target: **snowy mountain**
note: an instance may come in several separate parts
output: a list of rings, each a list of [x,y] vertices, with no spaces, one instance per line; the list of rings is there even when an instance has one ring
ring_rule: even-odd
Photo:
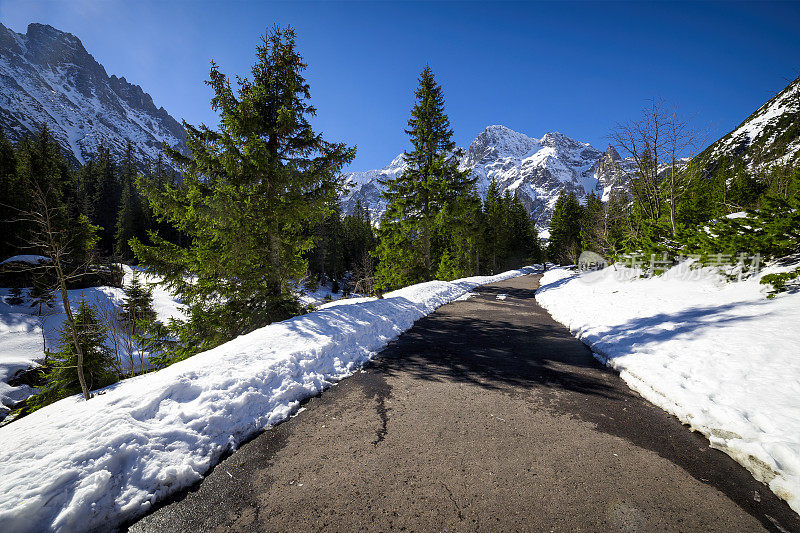
[[[598,166],[604,154],[587,143],[583,143],[556,132],[548,133],[538,140],[500,125],[492,125],[481,132],[465,152],[460,163],[462,169],[470,170],[477,179],[476,187],[483,199],[492,180],[496,180],[502,194],[507,191],[517,195],[529,213],[537,218],[537,225],[541,230],[547,227],[557,198],[561,191],[574,192],[580,200],[592,191],[602,194],[604,187],[615,188],[624,177],[619,165]],[[371,210],[373,220],[377,221],[386,209],[385,202],[380,198],[381,188],[377,178],[392,178],[406,169],[402,153],[383,169],[348,173],[345,179],[351,190],[342,198],[343,212],[350,212],[358,199]],[[613,151],[614,161],[619,160],[619,155]]]
[[[376,224],[386,209],[386,201],[381,198],[382,187],[377,180],[392,179],[400,175],[407,167],[403,154],[399,154],[383,169],[345,173],[345,185],[347,192],[341,197],[342,212],[347,213],[352,213],[357,201],[369,209],[373,222]]]
[[[794,81],[754,112],[739,126],[704,150],[697,158],[709,172],[728,167],[738,162],[742,163],[749,169],[780,164],[800,163],[800,75]]]
[[[497,182],[502,193],[508,191],[517,196],[531,215],[536,217],[540,228],[547,227],[556,201],[561,191],[574,192],[580,200],[592,191],[598,191],[598,182],[595,176],[595,167],[602,153],[587,143],[582,143],[556,132],[546,134],[540,139],[532,138],[503,126],[488,126],[471,144],[461,167],[471,170],[478,179],[476,185],[483,198],[493,178]]]
[[[87,52],[78,38],[47,25],[33,23],[28,26],[26,34],[18,34],[0,24],[0,128],[14,142],[43,123],[48,125],[72,162],[83,163],[103,142],[114,154],[122,154],[128,139],[132,142],[139,161],[153,160],[161,150],[163,143],[185,149],[186,136],[182,126],[162,108],[157,108],[152,99],[140,86],[129,83],[124,77],[108,76],[104,68]]]

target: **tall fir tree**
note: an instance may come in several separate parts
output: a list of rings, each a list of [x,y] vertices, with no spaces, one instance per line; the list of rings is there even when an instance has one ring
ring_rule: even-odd
[[[275,26],[263,39],[250,79],[239,79],[238,96],[225,75],[212,63],[209,84],[213,91],[212,108],[220,114],[220,131],[184,124],[188,134],[189,157],[185,157],[171,149],[168,153],[183,169],[183,181],[160,189],[151,178],[138,180],[158,218],[169,223],[191,240],[186,246],[175,245],[151,232],[151,247],[134,238],[131,245],[138,259],[152,268],[188,307],[188,320],[176,329],[184,349],[178,358],[218,344],[299,312],[300,305],[292,290],[308,269],[305,255],[313,244],[313,237],[306,229],[323,218],[330,200],[339,192],[341,168],[353,159],[356,150],[339,143],[326,142],[308,123],[316,111],[309,103],[310,91],[302,72],[307,68],[296,48],[294,29]]]
[[[396,287],[434,278],[442,250],[432,246],[436,222],[443,224],[456,224],[465,222],[457,219],[444,220],[438,215],[459,198],[469,193],[475,180],[470,178],[468,172],[458,170],[458,155],[448,117],[445,113],[443,92],[430,67],[426,66],[419,78],[419,85],[415,92],[416,101],[412,109],[406,132],[412,144],[412,150],[404,153],[407,169],[396,178],[381,182],[385,187],[384,197],[387,202],[387,209],[380,228],[381,239],[376,253],[379,259],[378,284],[384,287]]]

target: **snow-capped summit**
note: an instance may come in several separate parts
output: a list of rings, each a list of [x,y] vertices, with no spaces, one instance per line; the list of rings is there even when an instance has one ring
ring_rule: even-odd
[[[486,190],[493,179],[497,182],[502,192],[509,191],[517,196],[531,215],[537,218],[537,224],[542,230],[547,226],[557,198],[562,190],[573,192],[580,198],[597,188],[597,181],[594,175],[594,166],[602,154],[590,145],[575,140],[559,132],[546,133],[542,138],[536,139],[502,126],[489,126],[473,142],[462,165],[470,170],[478,179],[476,185],[481,195],[485,197]]]
[[[507,157],[521,157],[539,148],[539,141],[500,125],[491,125],[481,132],[471,144],[467,154],[467,162],[479,162],[488,158]]]
[[[549,132],[539,139],[520,133],[501,125],[491,125],[484,129],[463,153],[460,168],[470,171],[477,178],[476,187],[483,199],[492,180],[496,180],[502,193],[508,191],[517,196],[529,212],[537,218],[537,224],[541,230],[547,227],[556,200],[561,191],[573,192],[582,200],[590,191],[600,190],[594,168],[603,154],[587,143],[577,141],[559,132]],[[373,220],[377,221],[386,209],[385,202],[380,198],[381,190],[378,178],[385,179],[396,176],[406,168],[402,153],[383,169],[349,173],[345,177],[350,190],[342,199],[344,212],[351,212],[357,200],[368,207],[372,214]]]
[[[185,149],[186,134],[181,125],[162,108],[156,108],[151,96],[122,77],[108,76],[104,68],[87,52],[78,38],[47,25],[34,23],[29,25],[25,34],[18,34],[0,24],[0,126],[7,137],[14,141],[37,129],[39,124],[46,124],[72,161],[82,164],[103,143],[115,154],[123,154],[127,140],[132,141],[139,162],[155,159],[163,143]]]

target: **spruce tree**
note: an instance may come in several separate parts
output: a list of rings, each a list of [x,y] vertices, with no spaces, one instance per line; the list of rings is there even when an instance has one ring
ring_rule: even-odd
[[[115,234],[121,195],[121,185],[119,179],[118,166],[108,148],[101,144],[93,159],[94,172],[91,178],[93,182],[89,187],[94,208],[94,218],[91,218],[91,222],[100,227],[99,234],[100,240],[98,246],[99,251],[105,255],[111,255],[114,251]]]
[[[30,289],[29,296],[31,302],[30,307],[36,310],[37,316],[42,316],[45,310],[53,307],[55,299],[52,286],[52,281],[42,274],[34,279],[33,287]]]
[[[132,145],[129,140],[126,150],[119,177],[121,192],[119,208],[115,225],[115,252],[121,259],[130,260],[133,256],[129,243],[133,237],[144,238],[145,234],[145,217],[141,201],[135,186],[136,169]]]
[[[504,262],[508,249],[508,236],[507,232],[508,212],[507,205],[494,178],[489,185],[483,207],[483,238],[484,260],[487,266],[486,273],[493,274],[498,272]]]
[[[355,150],[340,143],[326,142],[308,123],[316,111],[309,103],[310,89],[303,76],[306,66],[296,48],[294,29],[275,26],[259,45],[251,79],[238,79],[238,95],[227,78],[213,62],[208,83],[213,91],[212,108],[220,114],[220,130],[184,124],[188,135],[189,157],[169,149],[168,154],[182,169],[182,182],[160,188],[151,178],[138,180],[157,218],[171,224],[191,241],[185,246],[173,244],[151,232],[152,247],[134,239],[131,245],[138,259],[160,275],[188,307],[188,320],[176,330],[185,348],[184,356],[211,347],[300,311],[300,305],[292,290],[307,271],[306,255],[313,245],[313,236],[306,229],[324,218],[329,202],[340,190],[340,169],[354,158]]]
[[[19,212],[24,206],[24,195],[17,174],[16,152],[10,141],[5,136],[1,127],[0,130],[0,261],[16,253],[21,242],[24,238],[24,233],[26,226],[24,222],[19,220]]]
[[[565,193],[563,189],[556,203],[552,216],[549,229],[550,233],[548,252],[548,260],[562,264],[576,264],[581,251],[580,231],[581,227],[581,207],[574,193]]]
[[[386,189],[383,195],[387,202],[387,210],[381,225],[381,240],[377,252],[379,262],[378,283],[385,287],[395,287],[434,278],[442,250],[433,248],[433,238],[438,214],[460,197],[470,192],[475,180],[468,177],[468,172],[459,171],[456,147],[448,118],[444,110],[444,98],[441,86],[436,82],[431,68],[426,66],[419,78],[419,86],[415,92],[416,102],[412,109],[406,132],[412,144],[412,150],[403,154],[408,167],[400,176],[381,182]],[[464,223],[460,220],[440,220],[441,224]]]
[[[114,369],[114,359],[105,344],[106,330],[97,317],[97,311],[83,299],[79,304],[74,318],[78,341],[83,355],[83,372],[88,390],[105,387],[117,381],[118,376]],[[78,374],[78,357],[73,338],[73,333],[66,324],[61,331],[59,339],[60,350],[47,354],[50,358],[50,373],[42,373],[45,383],[31,402],[32,410],[38,409],[68,396],[82,392]]]
[[[11,287],[8,295],[5,300],[6,304],[14,306],[24,304],[24,299],[22,293],[21,287],[17,286]]]
[[[140,282],[138,274],[134,273],[130,283],[123,287],[124,296],[120,311],[119,318],[122,324],[128,331],[133,332],[143,329],[143,324],[147,324],[155,321],[156,317],[156,313],[153,307],[152,288]]]

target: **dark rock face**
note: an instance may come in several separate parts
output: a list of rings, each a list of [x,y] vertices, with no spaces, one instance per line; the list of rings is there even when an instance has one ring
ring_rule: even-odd
[[[598,187],[603,190],[603,199],[607,200],[611,194],[619,195],[626,191],[628,183],[629,177],[635,173],[634,163],[630,160],[622,158],[614,147],[609,145],[606,151],[597,163],[594,171],[598,181]]]
[[[67,157],[74,163],[85,163],[103,142],[115,154],[122,155],[128,140],[132,143],[138,161],[142,164],[155,159],[165,144],[186,151],[186,135],[182,126],[162,108],[157,108],[149,94],[123,77],[108,76],[104,68],[87,52],[78,38],[47,25],[29,24],[26,34],[18,34],[0,24],[0,124],[6,136],[15,141],[36,130],[40,124],[46,124],[63,148]]]

